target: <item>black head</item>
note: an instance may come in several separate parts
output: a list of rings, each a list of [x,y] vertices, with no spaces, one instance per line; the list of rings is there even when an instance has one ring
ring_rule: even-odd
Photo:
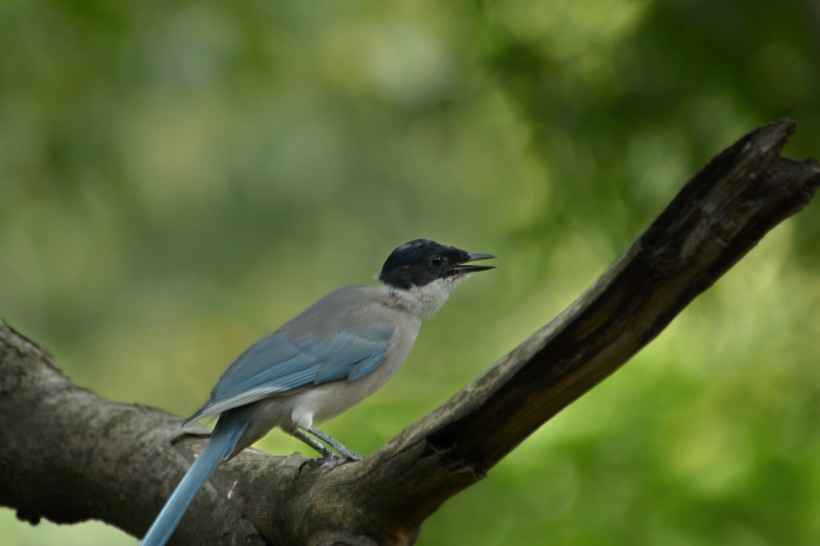
[[[455,278],[470,273],[492,269],[494,266],[485,266],[467,265],[468,262],[493,258],[493,255],[472,253],[453,247],[440,244],[434,241],[425,239],[417,239],[404,244],[395,249],[386,260],[379,275],[379,279],[386,284],[397,288],[406,289],[416,286],[423,286],[440,279]]]

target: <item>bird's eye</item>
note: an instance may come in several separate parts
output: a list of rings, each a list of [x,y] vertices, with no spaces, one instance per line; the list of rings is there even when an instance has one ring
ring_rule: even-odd
[[[437,267],[442,265],[443,261],[443,257],[439,255],[436,255],[432,257],[430,261],[431,265],[435,266]]]

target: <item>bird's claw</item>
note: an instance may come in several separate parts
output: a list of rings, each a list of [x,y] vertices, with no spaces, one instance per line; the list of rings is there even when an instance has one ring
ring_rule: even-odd
[[[346,455],[338,455],[334,453],[329,453],[323,457],[312,459],[308,459],[302,462],[299,468],[300,474],[306,465],[316,469],[324,469],[328,470],[347,463],[362,461],[364,458],[354,453],[354,456]]]

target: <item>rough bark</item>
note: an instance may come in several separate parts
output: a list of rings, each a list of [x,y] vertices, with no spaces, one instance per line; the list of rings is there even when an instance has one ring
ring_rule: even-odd
[[[757,129],[717,156],[684,187],[658,218],[584,295],[443,406],[416,422],[366,460],[329,469],[307,464],[302,456],[276,457],[249,450],[219,469],[187,513],[171,544],[413,544],[422,522],[452,496],[483,478],[488,470],[541,425],[619,367],[662,330],[687,305],[748,252],[769,230],[810,203],[820,182],[820,164],[812,160],[797,162],[778,156],[795,125],[786,119]],[[181,419],[153,408],[115,404],[71,384],[53,364],[50,355],[6,326],[0,328],[0,504],[15,508],[22,519],[36,522],[41,516],[60,523],[99,518],[137,536],[143,533],[186,469],[204,439],[179,435]]]

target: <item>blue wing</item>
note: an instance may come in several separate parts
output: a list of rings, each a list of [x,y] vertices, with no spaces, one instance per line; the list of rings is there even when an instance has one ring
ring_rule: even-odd
[[[364,377],[376,369],[385,359],[394,335],[394,327],[381,322],[373,324],[356,298],[342,290],[328,296],[275,332],[252,345],[228,368],[212,391],[210,399],[189,421],[215,414],[269,397],[286,394],[313,385],[336,381],[355,381]]]

